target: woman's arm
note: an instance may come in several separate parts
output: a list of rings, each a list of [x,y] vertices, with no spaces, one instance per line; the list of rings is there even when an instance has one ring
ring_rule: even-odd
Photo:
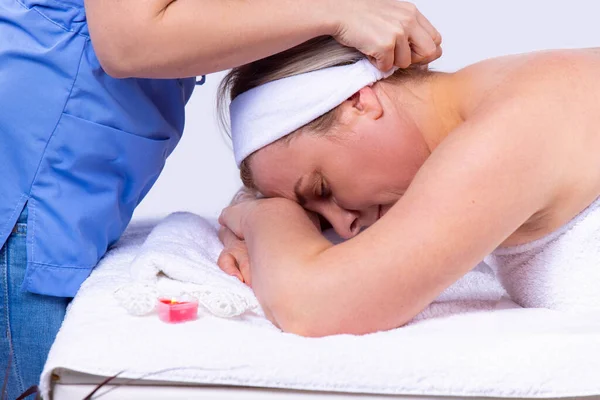
[[[332,35],[341,42],[377,59],[381,68],[388,70],[393,64],[406,68],[411,63],[432,61],[440,55],[440,35],[412,4],[395,0],[355,0],[342,2],[334,0],[179,0],[86,0],[85,5],[92,41],[103,68],[111,75],[122,78],[131,76],[157,78],[196,76],[226,69],[253,61],[281,51],[320,35]],[[409,40],[413,47],[412,61]]]
[[[320,336],[339,333],[361,334],[401,326],[410,320],[446,288],[467,272],[498,246],[534,213],[546,207],[555,194],[562,159],[557,141],[549,139],[560,128],[549,107],[541,113],[534,99],[522,99],[478,113],[484,115],[462,125],[439,146],[419,172],[405,194],[384,217],[358,236],[337,246],[330,245],[304,217],[299,206],[282,199],[265,200],[239,215],[223,215],[221,220],[235,227],[246,239],[252,264],[253,289],[278,324],[285,330],[309,336]]]

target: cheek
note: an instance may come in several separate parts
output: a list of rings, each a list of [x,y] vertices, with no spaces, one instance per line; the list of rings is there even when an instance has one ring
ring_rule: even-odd
[[[400,159],[402,163],[402,169],[406,174],[410,174],[414,176],[426,160],[429,154],[427,147],[423,141],[421,140],[409,138],[401,150]]]
[[[420,130],[412,123],[403,123],[399,130],[397,146],[395,146],[398,159],[397,171],[401,173],[403,177],[412,179],[417,172],[427,159],[430,153],[427,145]]]

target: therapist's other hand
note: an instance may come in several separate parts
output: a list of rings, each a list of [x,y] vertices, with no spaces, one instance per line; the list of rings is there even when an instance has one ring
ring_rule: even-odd
[[[251,286],[251,280],[250,267],[247,247],[245,242],[239,238],[228,228],[224,226],[221,226],[218,234],[219,238],[224,245],[224,247],[218,259],[217,264],[223,271],[229,275],[237,277],[241,282],[245,283],[249,286]]]
[[[405,68],[416,64],[420,65],[429,63],[442,55],[441,44],[442,39],[440,34],[412,3],[395,0],[347,0],[343,2],[335,1],[330,1],[336,9],[334,13],[337,17],[336,28],[334,36],[340,43],[357,49],[369,57],[375,66],[382,71],[388,71],[394,66]]]

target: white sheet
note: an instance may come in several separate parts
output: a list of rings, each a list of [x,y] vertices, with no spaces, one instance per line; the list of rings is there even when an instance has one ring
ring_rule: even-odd
[[[50,353],[42,378],[42,389],[47,397],[52,370],[60,367],[91,374],[109,376],[124,370],[123,377],[181,382],[342,392],[453,396],[524,397],[534,398],[600,395],[600,316],[590,314],[572,314],[542,309],[521,309],[508,300],[464,300],[436,304],[424,312],[417,321],[403,328],[360,337],[347,335],[316,339],[309,339],[282,333],[260,317],[251,315],[228,320],[207,315],[195,322],[178,325],[163,324],[155,315],[134,317],[118,306],[112,292],[130,280],[128,269],[150,227],[138,226],[128,231],[117,247],[111,250],[83,286],[71,307]],[[474,288],[473,299],[480,298]],[[163,279],[165,285],[177,285]]]

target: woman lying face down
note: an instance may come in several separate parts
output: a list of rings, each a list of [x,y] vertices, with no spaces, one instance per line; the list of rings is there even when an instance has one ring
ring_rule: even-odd
[[[311,336],[345,333],[359,334],[398,327],[409,321],[445,289],[496,249],[535,241],[561,228],[600,196],[600,129],[600,84],[593,78],[600,64],[600,53],[593,49],[540,52],[487,60],[453,73],[440,73],[414,68],[380,76],[361,55],[324,37],[274,56],[233,70],[223,83],[223,93],[230,92],[234,149],[244,185],[266,197],[239,203],[224,210],[220,222],[247,245],[250,266],[241,271],[244,280],[250,281],[269,318],[284,330]],[[306,210],[323,216],[346,242],[335,246],[326,241]]]

